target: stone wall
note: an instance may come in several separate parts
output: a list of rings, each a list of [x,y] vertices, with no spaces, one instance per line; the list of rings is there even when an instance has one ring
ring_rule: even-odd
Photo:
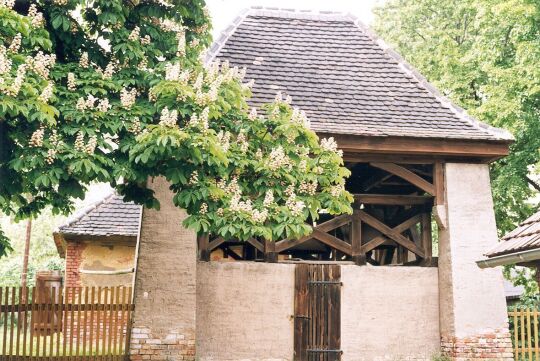
[[[186,216],[185,212],[175,207],[172,202],[172,194],[165,179],[158,178],[149,181],[149,187],[153,189],[161,204],[161,210],[143,209],[135,282],[135,308],[131,344],[131,361],[143,360],[195,360],[196,241],[196,237],[193,232],[184,228],[181,223]]]
[[[447,205],[447,229],[441,230],[439,240],[439,269],[441,334],[442,350],[455,360],[512,359],[511,347],[501,268],[481,269],[476,265],[475,261],[482,258],[484,253],[495,245],[498,240],[491,193],[488,164],[454,164],[450,163],[445,166],[445,182]]]
[[[294,264],[274,264],[250,262],[200,262],[198,266],[197,301],[197,356],[199,361],[227,361],[240,360],[261,361],[265,360],[280,361],[292,361],[294,350],[293,320],[294,308]]]
[[[437,268],[429,267],[377,267],[348,265],[341,267],[342,281],[341,329],[342,361],[407,360],[429,360],[440,352],[438,274]]]

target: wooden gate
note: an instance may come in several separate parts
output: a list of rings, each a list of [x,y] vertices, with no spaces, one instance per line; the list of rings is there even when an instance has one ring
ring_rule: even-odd
[[[294,332],[295,361],[339,361],[341,357],[340,341],[341,293],[340,266],[333,264],[297,264],[295,274],[295,309]]]

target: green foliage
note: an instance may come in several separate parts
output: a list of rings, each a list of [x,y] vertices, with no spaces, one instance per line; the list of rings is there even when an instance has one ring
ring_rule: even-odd
[[[76,0],[34,1],[28,10],[24,5],[11,9],[11,0],[0,0],[0,210],[18,220],[33,215],[50,205],[54,214],[72,211],[74,198],[82,198],[89,182],[108,182],[131,200],[153,207],[160,205],[145,185],[148,177],[163,176],[171,183],[175,204],[189,212],[185,224],[198,232],[209,232],[231,238],[265,237],[271,239],[302,236],[311,231],[304,221],[316,219],[321,209],[332,214],[350,212],[351,195],[344,190],[344,177],[349,175],[332,139],[320,142],[300,110],[291,108],[279,95],[260,117],[246,105],[251,86],[242,83],[245,71],[218,63],[202,64],[203,49],[210,44],[209,20],[202,0],[156,2],[95,0],[91,2]]]
[[[35,280],[35,272],[43,270],[63,270],[64,266],[64,260],[59,257],[58,252],[52,239],[52,232],[65,219],[61,216],[54,216],[49,208],[46,208],[41,215],[32,220],[32,234],[30,246],[30,254],[28,268],[28,285],[33,287]],[[11,241],[11,245],[14,250],[0,260],[0,286],[19,286],[21,281],[21,277],[26,230],[26,221],[15,223],[10,217],[0,214],[0,225],[5,231],[6,235]]]
[[[540,3],[530,0],[452,0],[448,1],[422,0],[416,1],[390,0],[376,10],[377,17],[375,27],[378,34],[395,46],[402,55],[450,98],[480,120],[497,127],[503,127],[512,131],[516,139],[509,156],[492,165],[492,181],[497,221],[500,234],[508,232],[533,211],[527,200],[535,193],[530,187],[540,190],[531,173],[537,174],[535,168],[539,162],[540,124],[538,117],[540,106],[540,66],[540,21]]]

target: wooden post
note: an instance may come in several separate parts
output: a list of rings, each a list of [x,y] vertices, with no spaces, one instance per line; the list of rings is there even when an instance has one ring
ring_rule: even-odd
[[[209,247],[209,236],[208,234],[198,235],[198,250],[199,260],[202,261],[206,262],[210,261],[210,251],[208,245]]]
[[[430,266],[432,262],[432,244],[431,221],[431,214],[426,212],[422,214],[421,229],[421,237],[422,247],[424,251],[425,255],[424,261],[422,263],[423,265]]]
[[[278,255],[275,249],[275,242],[270,240],[264,239],[264,261],[267,262],[272,263],[276,263],[278,259]]]
[[[351,238],[352,254],[352,258],[353,262],[357,265],[366,265],[366,255],[362,253],[362,248],[361,221],[359,215],[359,211],[355,209],[353,213],[351,225]]]

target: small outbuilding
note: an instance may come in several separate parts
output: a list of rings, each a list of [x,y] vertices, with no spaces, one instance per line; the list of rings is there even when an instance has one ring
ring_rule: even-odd
[[[64,284],[69,287],[100,286],[108,287],[113,286],[132,286],[135,261],[135,253],[142,207],[131,202],[124,202],[121,197],[115,194],[110,194],[77,214],[54,232],[53,237],[60,257],[65,258]]]

